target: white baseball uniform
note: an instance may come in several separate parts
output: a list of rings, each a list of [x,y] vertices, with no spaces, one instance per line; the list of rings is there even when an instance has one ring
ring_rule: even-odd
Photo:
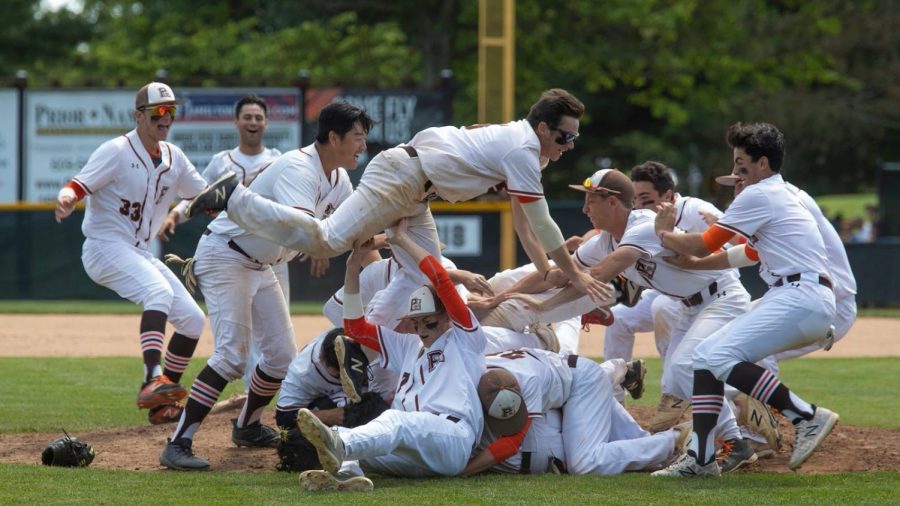
[[[475,443],[480,439],[483,423],[483,414],[476,387],[484,371],[484,357],[485,337],[473,314],[467,310],[467,321],[458,321],[451,316],[453,322],[450,328],[426,349],[418,335],[398,333],[381,326],[371,328],[380,349],[382,367],[391,369],[400,376],[391,407],[368,424],[351,429],[337,428],[346,452],[342,473],[356,471],[356,460],[366,470],[388,475],[411,477],[458,475],[465,467]]]
[[[86,211],[81,230],[86,238],[82,250],[82,260],[87,274],[95,282],[114,291],[124,298],[143,307],[145,311],[153,310],[165,313],[177,332],[194,339],[200,337],[205,321],[203,312],[175,275],[148,250],[148,244],[155,237],[174,197],[191,198],[205,188],[206,183],[182,151],[170,142],[160,142],[161,162],[157,167],[141,142],[136,131],[132,131],[104,143],[94,151],[87,163],[72,180],[87,196]]]
[[[643,430],[624,408],[612,398],[612,382],[602,367],[594,361],[575,355],[563,356],[541,350],[522,349],[485,357],[485,366],[503,368],[515,376],[519,384],[524,402],[531,418],[539,418],[552,409],[562,409],[562,438],[568,471],[572,474],[615,475],[626,471],[661,467],[674,456],[675,431],[671,430],[652,435]]]
[[[662,384],[671,389],[663,392],[684,399],[691,399],[693,387],[692,355],[698,344],[737,316],[746,312],[750,302],[749,295],[739,281],[736,269],[694,271],[681,269],[665,261],[664,257],[675,254],[662,246],[655,232],[655,213],[648,210],[635,210],[630,213],[622,239],[617,242],[609,232],[604,231],[582,244],[576,252],[576,259],[585,267],[595,266],[616,249],[626,247],[635,249],[643,255],[623,272],[624,276],[638,285],[657,290],[660,294],[679,299],[683,307],[679,318],[672,325],[670,339],[672,343],[665,361]],[[718,425],[719,435],[728,440],[739,435],[732,410],[727,405],[721,412]]]
[[[754,363],[772,354],[809,345],[821,339],[834,319],[835,299],[828,277],[830,273],[824,242],[813,217],[797,195],[785,184],[780,174],[775,174],[744,189],[735,199],[715,226],[745,237],[758,254],[760,261],[760,275],[771,287],[748,312],[736,318],[728,325],[714,333],[696,348],[693,367],[710,371],[723,382],[737,363],[744,361]]]
[[[282,289],[271,267],[294,258],[299,252],[264,239],[241,228],[231,220],[227,212],[222,212],[208,227],[209,233],[201,237],[195,257],[195,272],[207,302],[216,346],[208,365],[226,380],[234,380],[244,373],[247,352],[251,339],[258,345],[262,356],[258,367],[272,378],[284,378],[296,351],[289,311]],[[326,218],[350,193],[352,189],[347,172],[339,168],[326,175],[314,144],[301,149],[291,151],[274,160],[250,185],[267,198],[296,208],[311,216]]]
[[[281,411],[295,411],[301,408],[308,408],[317,398],[328,397],[339,407],[346,405],[346,396],[342,389],[339,377],[330,374],[320,357],[323,340],[330,330],[324,332],[311,341],[295,356],[290,365],[286,376],[282,383],[281,389],[276,407]]]

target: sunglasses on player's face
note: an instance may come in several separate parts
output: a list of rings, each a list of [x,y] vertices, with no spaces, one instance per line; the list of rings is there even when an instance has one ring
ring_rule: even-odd
[[[165,115],[169,113],[174,120],[176,114],[177,108],[175,105],[157,105],[155,106],[143,106],[137,109],[143,112],[149,111],[151,121],[158,121]]]
[[[547,124],[551,130],[556,130],[562,134],[554,140],[561,145],[565,145],[572,142],[578,138],[580,134],[576,133],[570,132],[563,130],[556,126]]]

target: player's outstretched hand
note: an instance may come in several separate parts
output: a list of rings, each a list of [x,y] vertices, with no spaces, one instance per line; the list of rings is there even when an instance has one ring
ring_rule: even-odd
[[[613,295],[614,290],[611,285],[596,279],[589,274],[584,272],[578,272],[576,277],[570,280],[575,289],[584,294],[589,296],[594,302],[603,302]]]
[[[310,273],[311,277],[315,278],[319,278],[324,276],[329,268],[330,262],[330,258],[311,258],[310,263]]]
[[[664,231],[671,232],[674,230],[675,222],[675,207],[670,203],[661,203],[657,208],[656,213],[657,211],[655,222],[655,231],[657,235]]]
[[[55,214],[56,221],[59,223],[64,219],[71,215],[77,202],[74,196],[64,195],[58,198]]]
[[[503,298],[505,300],[517,300],[523,302],[526,308],[539,313],[544,310],[544,303],[532,295],[519,293],[508,293],[497,297],[497,299]]]
[[[570,236],[565,242],[565,247],[570,253],[574,253],[581,245],[584,241],[581,236]]]
[[[176,227],[178,223],[177,211],[173,211],[167,214],[161,227],[157,235],[163,242],[168,242],[169,238],[168,235],[174,235]]]
[[[447,272],[454,283],[461,283],[465,288],[471,292],[486,296],[493,296],[494,292],[491,286],[483,275],[465,270],[452,270]]]
[[[713,225],[718,221],[718,217],[712,213],[705,211],[697,211],[705,223],[709,226]]]

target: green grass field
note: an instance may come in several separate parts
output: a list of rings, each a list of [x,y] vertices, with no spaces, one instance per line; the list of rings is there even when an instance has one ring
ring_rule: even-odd
[[[406,480],[375,477],[376,491],[370,494],[306,494],[299,489],[296,473],[148,473],[91,469],[66,469],[0,464],[0,504],[284,504],[288,503],[351,504],[643,504],[895,504],[900,473],[800,474],[741,474],[716,480],[681,481],[657,480],[640,473],[614,477],[558,477],[488,476],[471,479]],[[0,358],[4,385],[0,392],[0,435],[21,432],[57,432],[62,424],[72,432],[146,424],[145,414],[134,409],[133,402],[140,362],[139,358],[106,358],[84,359],[62,358]],[[884,414],[900,412],[900,403],[892,386],[900,375],[900,357],[875,359],[807,359],[784,362],[781,378],[802,396],[840,412],[844,424],[900,428],[900,420]],[[658,398],[659,360],[648,360],[647,393],[637,404],[653,405]],[[183,382],[188,383],[203,365],[204,360],[194,360]]]
[[[874,193],[862,193],[860,194],[843,194],[823,195],[815,198],[818,205],[823,209],[826,216],[830,218],[838,214],[842,214],[846,218],[850,219],[860,217],[865,217],[865,206],[869,204],[878,204],[878,196]]]

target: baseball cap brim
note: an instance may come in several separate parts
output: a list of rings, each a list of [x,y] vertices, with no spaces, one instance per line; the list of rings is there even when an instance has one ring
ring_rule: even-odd
[[[719,176],[715,178],[716,183],[723,186],[735,186],[737,181],[739,180],[739,176],[727,175]]]
[[[596,193],[603,194],[618,195],[622,192],[603,187],[592,188],[588,188],[582,185],[568,185],[569,188],[578,191],[586,193]]]

